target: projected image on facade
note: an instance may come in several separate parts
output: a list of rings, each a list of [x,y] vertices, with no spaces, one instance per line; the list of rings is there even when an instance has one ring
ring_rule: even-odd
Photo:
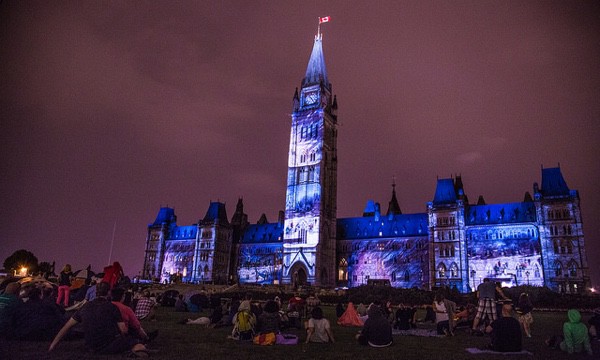
[[[391,285],[405,288],[422,287],[428,259],[427,260],[426,251],[421,245],[425,242],[415,244],[411,241],[399,242],[389,242],[391,243],[383,242],[372,243],[363,245],[367,249],[371,247],[374,250],[357,252],[350,257],[348,267],[348,286],[359,286],[368,283],[369,280],[389,280]],[[396,250],[387,250],[385,249],[398,249]]]
[[[240,283],[273,284],[281,282],[282,248],[278,243],[277,245],[258,245],[242,246],[240,249],[240,267],[238,271]]]
[[[321,159],[322,137],[323,127],[321,110],[310,110],[293,119],[297,125],[293,127],[291,137],[296,141],[291,141],[288,159],[288,187],[286,197],[286,214],[284,237],[288,246],[317,246],[319,239],[319,232],[320,224],[319,217],[321,205],[320,165]]]
[[[469,232],[469,244],[467,252],[469,270],[470,284],[474,289],[487,277],[499,282],[506,286],[530,285],[543,286],[544,282],[541,260],[541,248],[539,240],[534,237],[527,237],[526,232],[521,232],[518,237],[506,236],[506,232],[481,230]]]

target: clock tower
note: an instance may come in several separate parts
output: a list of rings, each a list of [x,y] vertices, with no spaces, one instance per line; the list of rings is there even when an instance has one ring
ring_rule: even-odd
[[[302,81],[300,91],[296,90],[293,100],[293,108],[289,149],[283,248],[283,268],[282,281],[289,284],[300,285],[309,283],[315,285],[330,286],[335,285],[336,265],[336,216],[337,170],[337,102],[327,77],[322,45],[322,34],[318,33],[315,38],[305,77]]]

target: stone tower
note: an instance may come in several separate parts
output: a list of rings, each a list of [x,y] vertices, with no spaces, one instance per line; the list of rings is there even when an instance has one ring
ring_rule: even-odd
[[[283,272],[282,281],[289,284],[300,285],[307,283],[318,285],[335,285],[337,172],[337,100],[332,94],[332,87],[327,77],[322,45],[322,34],[318,33],[315,38],[305,77],[302,81],[300,90],[296,89],[293,99],[293,107],[288,164],[283,250]]]

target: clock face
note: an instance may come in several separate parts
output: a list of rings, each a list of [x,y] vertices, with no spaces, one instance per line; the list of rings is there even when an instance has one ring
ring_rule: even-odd
[[[307,92],[305,95],[304,101],[306,105],[311,105],[315,104],[318,100],[319,95],[317,91],[313,91],[311,92]]]

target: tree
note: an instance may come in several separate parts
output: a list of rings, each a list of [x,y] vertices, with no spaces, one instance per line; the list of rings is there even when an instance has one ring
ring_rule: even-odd
[[[34,255],[34,254],[26,250],[22,249],[14,252],[12,255],[5,259],[3,266],[4,266],[5,270],[11,271],[18,270],[23,267],[26,267],[30,273],[36,271],[38,267],[38,259]]]
[[[53,268],[52,264],[51,264],[48,262],[40,262],[38,266],[38,271],[41,272],[46,279],[48,278],[48,276],[52,274],[54,269]]]

